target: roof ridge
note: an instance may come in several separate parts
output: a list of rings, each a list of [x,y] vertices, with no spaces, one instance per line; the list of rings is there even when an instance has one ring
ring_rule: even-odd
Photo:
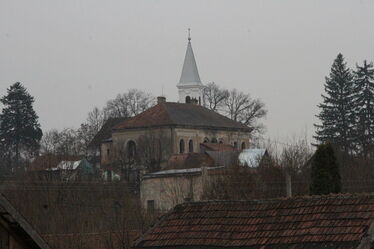
[[[209,203],[215,203],[219,204],[226,203],[237,203],[260,204],[273,203],[281,201],[299,201],[310,200],[308,201],[317,200],[321,200],[344,199],[355,199],[365,197],[374,197],[374,191],[369,193],[344,193],[324,195],[312,195],[308,196],[308,195],[292,197],[284,197],[265,199],[243,200],[207,200],[191,202],[184,202],[175,206],[192,206],[203,205]]]

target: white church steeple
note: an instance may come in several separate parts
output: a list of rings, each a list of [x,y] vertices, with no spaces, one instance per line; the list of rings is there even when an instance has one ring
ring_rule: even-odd
[[[190,29],[189,30],[188,41],[187,48],[184,61],[181,77],[179,82],[177,86],[179,94],[179,103],[189,103],[192,99],[196,99],[200,105],[202,102],[202,90],[204,86],[201,82],[196,63],[194,55],[191,44]]]

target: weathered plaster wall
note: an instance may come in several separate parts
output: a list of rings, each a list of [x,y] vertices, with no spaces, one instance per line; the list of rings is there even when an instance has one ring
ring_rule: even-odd
[[[141,201],[144,208],[147,208],[147,203],[149,200],[153,200],[155,209],[162,212],[167,211],[172,208],[176,205],[184,202],[186,198],[191,198],[191,201],[197,201],[201,199],[203,192],[203,178],[201,174],[199,175],[171,176],[166,177],[148,178],[142,180],[141,185],[140,191],[141,195]]]

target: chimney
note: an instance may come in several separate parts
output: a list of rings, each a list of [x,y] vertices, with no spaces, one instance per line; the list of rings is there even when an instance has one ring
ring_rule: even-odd
[[[160,97],[157,97],[157,104],[164,103],[166,102],[166,98],[162,96],[158,96]]]

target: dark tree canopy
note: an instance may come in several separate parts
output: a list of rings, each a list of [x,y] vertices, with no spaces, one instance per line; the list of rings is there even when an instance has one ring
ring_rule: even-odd
[[[354,92],[353,77],[350,69],[347,67],[342,54],[338,54],[337,58],[334,60],[329,77],[326,77],[325,90],[325,94],[322,95],[323,101],[322,103],[318,105],[320,112],[317,116],[320,120],[321,124],[316,124],[317,131],[314,137],[318,142],[323,143],[330,142],[347,152],[351,150],[352,142],[354,139],[354,133],[355,115],[353,111],[354,105]]]
[[[333,193],[337,193],[341,192],[341,181],[338,162],[331,144],[328,143],[319,145],[314,155],[312,162],[311,180],[310,191],[311,195],[323,195]]]
[[[355,73],[355,110],[357,117],[356,137],[356,141],[364,157],[373,156],[374,150],[374,71],[373,64],[369,63],[365,60],[362,66],[357,65]]]
[[[38,149],[40,140],[42,136],[42,131],[38,122],[38,117],[33,108],[34,98],[29,94],[24,86],[19,81],[9,87],[5,96],[0,99],[3,106],[2,112],[0,115],[0,141],[2,146],[7,148],[8,152],[8,157],[13,159],[16,164],[18,163],[21,155],[35,153]]]

